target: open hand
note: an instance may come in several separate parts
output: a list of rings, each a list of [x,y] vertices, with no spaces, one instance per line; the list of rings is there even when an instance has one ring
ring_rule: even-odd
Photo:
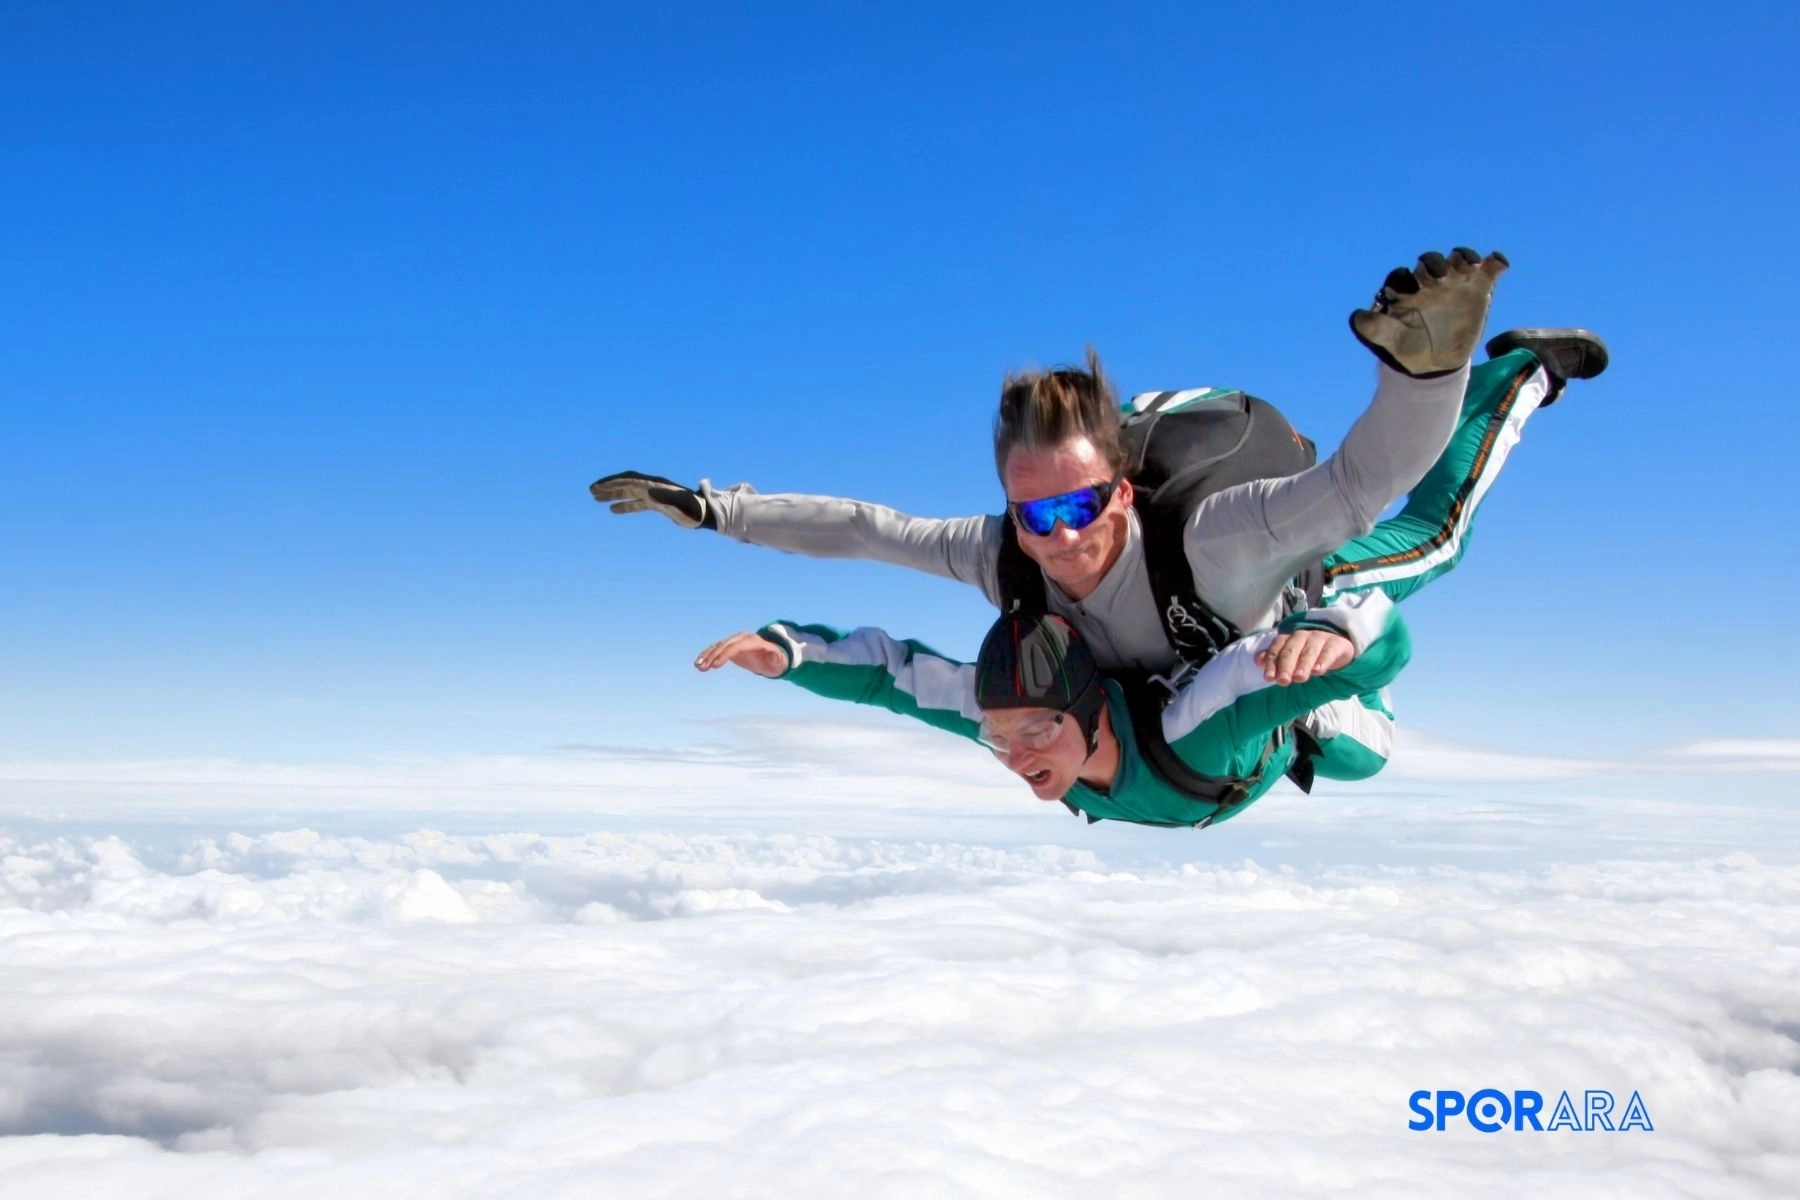
[[[1390,367],[1414,377],[1428,378],[1457,370],[1469,362],[1483,330],[1496,280],[1508,267],[1508,259],[1498,251],[1484,257],[1460,246],[1447,256],[1431,251],[1420,256],[1416,267],[1392,270],[1369,308],[1353,312],[1349,321],[1356,337]]]
[[[744,631],[720,640],[705,648],[695,660],[695,667],[702,672],[718,669],[732,662],[763,677],[778,678],[788,670],[788,655],[782,647],[757,633]]]
[[[1265,670],[1265,679],[1281,685],[1303,682],[1312,677],[1338,669],[1350,663],[1356,656],[1355,644],[1342,633],[1313,629],[1278,634],[1266,649],[1257,654],[1255,662]]]
[[[607,476],[590,484],[590,493],[596,501],[610,504],[610,509],[615,515],[654,510],[684,528],[696,528],[706,524],[707,508],[704,498],[693,489],[662,477],[627,470]]]

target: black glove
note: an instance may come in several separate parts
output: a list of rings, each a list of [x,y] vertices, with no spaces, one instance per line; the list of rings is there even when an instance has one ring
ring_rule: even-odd
[[[611,503],[611,512],[622,514],[655,510],[685,528],[717,528],[704,496],[694,490],[662,477],[627,471],[606,476],[590,485],[590,493],[597,502]]]
[[[1484,258],[1470,249],[1458,247],[1448,258],[1433,251],[1421,256],[1415,269],[1397,268],[1390,273],[1369,308],[1354,311],[1349,318],[1353,334],[1379,358],[1397,371],[1423,379],[1451,373],[1469,362],[1482,333],[1495,283],[1510,263],[1499,251]]]

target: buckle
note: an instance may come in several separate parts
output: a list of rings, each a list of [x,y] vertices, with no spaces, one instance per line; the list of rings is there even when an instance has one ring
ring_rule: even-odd
[[[1148,674],[1147,683],[1160,685],[1166,692],[1165,704],[1176,696],[1179,692],[1199,671],[1199,665],[1190,660],[1182,660],[1178,666],[1166,675],[1156,674]]]

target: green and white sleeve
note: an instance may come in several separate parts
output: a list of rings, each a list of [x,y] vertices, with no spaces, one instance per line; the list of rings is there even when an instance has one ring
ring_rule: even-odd
[[[1186,763],[1207,774],[1242,774],[1253,763],[1270,734],[1323,705],[1378,692],[1398,674],[1410,657],[1410,639],[1395,607],[1380,590],[1350,595],[1330,609],[1309,610],[1293,619],[1292,625],[1328,626],[1346,634],[1359,647],[1358,657],[1346,666],[1297,684],[1279,685],[1266,680],[1254,658],[1277,637],[1276,630],[1238,640],[1205,665],[1163,711],[1164,736]]]
[[[879,629],[863,627],[847,633],[825,626],[782,621],[766,626],[760,633],[786,650],[790,665],[781,678],[827,698],[885,708],[971,740],[976,739],[981,717],[975,694],[975,666],[949,658],[916,641],[897,639]]]
[[[1315,777],[1343,781],[1364,780],[1378,774],[1386,765],[1392,754],[1395,724],[1387,688],[1321,705],[1297,722],[1317,743],[1320,752],[1311,760]]]
[[[1326,702],[1297,720],[1318,744],[1320,753],[1312,762],[1317,777],[1340,780],[1359,780],[1371,777],[1384,768],[1392,752],[1395,721],[1386,686],[1358,695]],[[1319,608],[1292,615],[1282,623],[1281,629],[1326,628],[1345,634],[1361,654],[1384,634],[1391,605],[1363,598],[1369,594],[1357,592],[1333,595]]]

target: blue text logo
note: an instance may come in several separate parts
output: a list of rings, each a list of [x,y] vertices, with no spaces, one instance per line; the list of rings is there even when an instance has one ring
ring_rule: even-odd
[[[1541,1119],[1545,1104],[1543,1094],[1534,1090],[1516,1089],[1510,1092],[1486,1087],[1467,1096],[1458,1090],[1421,1090],[1411,1093],[1408,1108],[1418,1116],[1407,1124],[1412,1131],[1444,1130],[1449,1119],[1461,1116],[1478,1132],[1495,1133],[1505,1129],[1542,1132],[1564,1130],[1581,1132],[1643,1130],[1655,1130],[1639,1093],[1634,1090],[1615,1121],[1616,1099],[1610,1091],[1586,1090],[1579,1110],[1566,1089],[1551,1107],[1547,1122]]]

